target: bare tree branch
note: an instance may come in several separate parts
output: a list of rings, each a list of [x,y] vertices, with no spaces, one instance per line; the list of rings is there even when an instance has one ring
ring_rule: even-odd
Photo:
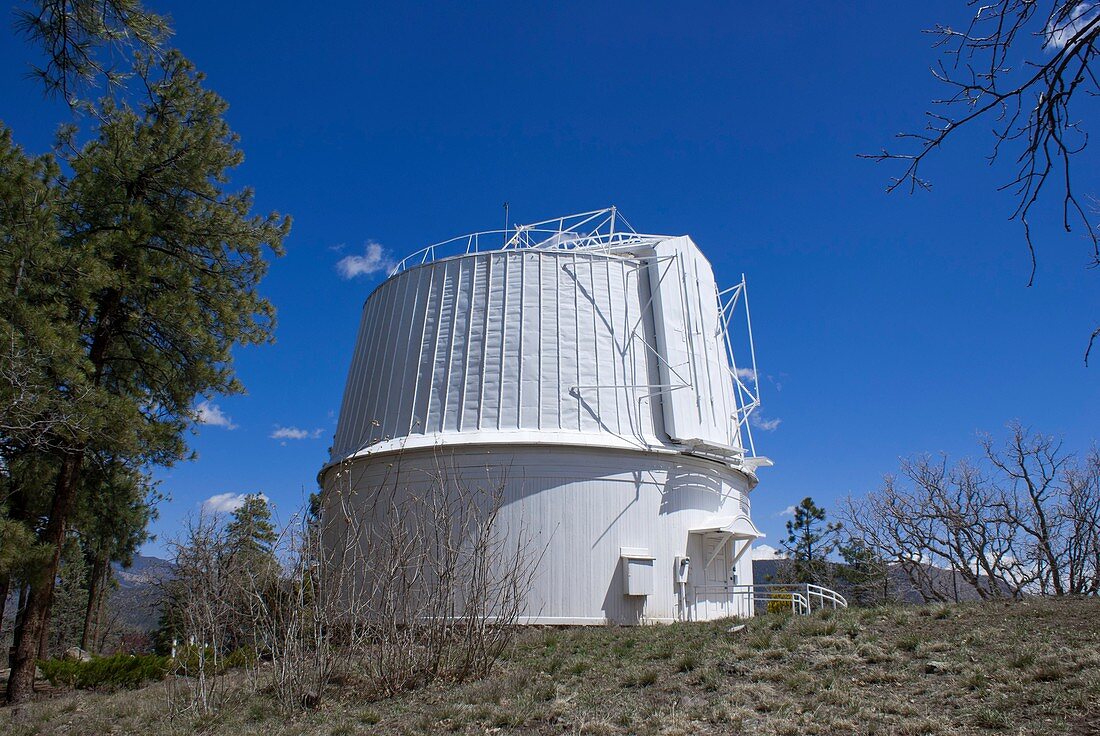
[[[1100,239],[1081,202],[1072,177],[1072,158],[1087,148],[1088,136],[1075,112],[1074,100],[1100,95],[1100,86],[1093,70],[1100,33],[1100,10],[1092,0],[996,0],[979,4],[978,0],[969,0],[974,11],[965,31],[940,24],[929,31],[949,63],[942,61],[931,71],[934,77],[951,91],[947,97],[932,101],[938,110],[925,112],[927,121],[923,131],[897,134],[898,139],[916,144],[908,150],[883,149],[877,154],[860,154],[865,159],[901,162],[902,173],[890,180],[889,193],[906,186],[910,192],[931,189],[931,182],[921,174],[921,164],[959,129],[984,119],[992,122],[994,141],[988,161],[996,162],[1005,146],[1014,149],[1015,172],[999,189],[1014,194],[1018,202],[1010,219],[1020,219],[1032,264],[1028,287],[1034,282],[1037,264],[1035,245],[1029,216],[1049,182],[1060,191],[1062,228],[1070,233],[1074,221],[1083,226],[1091,245],[1091,265],[1100,265]],[[1100,334],[1099,328],[1091,334],[1084,355],[1086,366],[1092,345]]]
[[[860,499],[847,499],[845,527],[870,550],[899,566],[927,599],[943,600],[943,593],[932,585],[931,567],[948,568],[983,598],[1030,594],[1053,595],[1096,595],[1100,589],[1100,453],[1094,448],[1082,462],[1062,450],[1062,442],[1013,423],[1008,441],[999,447],[986,437],[984,463],[978,466],[965,461],[949,466],[945,458],[919,457],[902,463],[905,485],[890,475],[879,489]]]

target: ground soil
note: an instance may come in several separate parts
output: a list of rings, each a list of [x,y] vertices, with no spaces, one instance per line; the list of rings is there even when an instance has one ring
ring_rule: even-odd
[[[1100,600],[1022,602],[853,609],[801,617],[771,613],[734,632],[735,621],[626,628],[621,627],[526,630],[488,678],[455,685],[435,685],[389,698],[373,697],[353,682],[335,683],[317,707],[289,713],[280,709],[259,682],[229,677],[221,708],[211,717],[170,711],[164,682],[133,691],[45,693],[20,709],[0,708],[0,731],[19,736],[35,734],[326,734],[644,734],[1100,734]]]

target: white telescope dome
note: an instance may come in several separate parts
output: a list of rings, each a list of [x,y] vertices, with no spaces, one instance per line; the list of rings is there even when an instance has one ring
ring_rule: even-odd
[[[506,467],[519,480],[509,481],[504,514],[521,518],[545,546],[524,620],[551,623],[591,623],[702,618],[751,612],[752,601],[732,589],[752,582],[748,547],[759,534],[749,519],[749,493],[756,484],[755,468],[769,462],[755,456],[747,417],[759,404],[751,345],[739,370],[728,330],[735,313],[748,315],[744,281],[720,293],[710,264],[690,237],[637,234],[613,207],[498,232],[478,233],[427,247],[400,262],[364,304],[331,456],[320,477],[326,489],[335,482],[331,469],[342,464],[366,487],[384,482],[380,467],[398,457],[402,463],[429,465],[441,448],[450,453],[452,473],[483,473],[485,466]],[[684,581],[674,577],[673,565],[697,559]]]

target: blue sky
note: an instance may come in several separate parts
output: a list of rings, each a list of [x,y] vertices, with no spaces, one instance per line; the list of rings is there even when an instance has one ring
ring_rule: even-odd
[[[235,427],[203,425],[191,439],[200,459],[159,473],[171,501],[163,505],[149,552],[159,553],[182,519],[213,495],[263,492],[286,517],[313,490],[335,423],[362,301],[380,280],[380,273],[342,279],[336,262],[376,244],[397,257],[454,234],[500,227],[505,199],[516,223],[616,204],[640,231],[690,234],[712,260],[720,282],[748,277],[766,417],[781,420],[772,432],[757,431],[757,449],[775,460],[754,493],[754,516],[772,545],[781,537],[784,509],[809,494],[831,509],[839,497],[872,489],[904,456],[925,451],[976,454],[978,430],[998,431],[1017,418],[1084,448],[1095,437],[1100,368],[1081,365],[1087,335],[1100,320],[1100,273],[1086,270],[1089,248],[1079,232],[1063,234],[1050,208],[1034,216],[1040,259],[1036,284],[1026,289],[1030,264],[1010,196],[994,191],[1010,170],[985,165],[988,126],[963,133],[926,168],[936,189],[916,196],[883,193],[891,169],[855,158],[890,142],[893,133],[920,125],[929,100],[942,94],[927,71],[937,56],[923,27],[965,20],[963,2],[775,4],[556,4],[542,11],[506,3],[411,5],[190,2],[154,5],[174,16],[177,45],[208,74],[208,84],[231,102],[229,117],[247,156],[233,183],[255,187],[259,211],[277,209],[295,217],[285,257],[274,263],[263,289],[280,310],[276,345],[239,350],[236,367],[249,393],[213,401]],[[45,151],[67,110],[24,76],[30,51],[8,31],[0,48],[0,115],[30,151]],[[1100,194],[1096,180],[1079,176],[1080,190]],[[1095,155],[1082,157],[1078,172],[1097,171]],[[302,439],[272,437],[280,428],[301,430]]]

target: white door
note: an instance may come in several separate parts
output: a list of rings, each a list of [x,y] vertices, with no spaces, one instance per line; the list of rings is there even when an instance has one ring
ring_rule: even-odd
[[[705,556],[709,563],[705,570],[705,584],[709,587],[725,587],[729,581],[730,572],[727,560],[727,540],[725,536],[708,535],[705,544]]]
[[[703,549],[705,566],[702,572],[702,579],[696,589],[695,620],[707,620],[735,615],[735,609],[728,586],[733,585],[731,568],[729,561],[728,535],[708,534],[703,537]]]

